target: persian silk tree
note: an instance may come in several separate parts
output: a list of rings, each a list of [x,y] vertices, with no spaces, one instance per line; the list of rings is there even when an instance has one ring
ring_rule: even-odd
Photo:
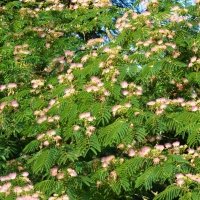
[[[84,0],[74,0],[68,3],[60,1],[29,1],[23,0],[10,2],[6,1],[1,1],[0,14],[0,142],[0,199],[8,200],[13,199],[85,200],[140,199],[169,200],[177,199],[184,200],[189,199],[198,200],[200,195],[200,52],[200,2],[196,0],[194,5],[186,6],[180,2],[168,0],[136,2],[134,6],[142,5],[146,8],[142,13],[137,13],[130,9],[118,8],[114,6],[107,0],[96,1]]]

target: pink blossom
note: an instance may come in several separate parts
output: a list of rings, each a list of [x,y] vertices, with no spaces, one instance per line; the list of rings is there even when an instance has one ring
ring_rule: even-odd
[[[180,143],[181,142],[177,141],[172,143],[173,147],[177,147],[180,146]]]
[[[31,185],[26,185],[28,186],[24,186],[23,189],[25,191],[29,191],[33,189],[33,186]]]
[[[17,84],[13,83],[10,83],[6,86],[9,88],[17,88]]]
[[[13,188],[14,193],[18,193],[16,194],[23,192],[22,188],[19,186],[17,186]]]
[[[155,105],[155,102],[153,101],[151,101],[146,104],[149,105],[152,106],[150,105]]]
[[[37,140],[43,139],[42,138],[46,135],[44,134],[40,134],[38,135],[37,136]]]
[[[56,99],[52,99],[49,101],[49,105],[53,106],[52,105],[56,102]]]
[[[197,59],[196,55],[195,57],[194,55],[190,60],[191,63],[195,62]]]
[[[53,118],[56,120],[59,120],[60,118],[60,116],[59,115],[55,115]]]
[[[125,103],[124,105],[125,107],[130,108],[132,105],[129,103]]]
[[[147,146],[145,146],[139,151],[139,155],[143,157],[144,156],[148,154],[150,152],[151,148]]]
[[[113,178],[115,181],[117,179],[117,175],[116,170],[115,172],[114,170],[110,172],[110,174]]]
[[[128,155],[128,156],[132,157],[136,154],[134,150],[132,149],[130,149]]]
[[[118,109],[122,107],[121,105],[117,105],[112,107],[112,112],[116,112]]]
[[[0,109],[2,109],[3,110],[7,103],[6,102],[2,102],[0,105]]]
[[[26,177],[30,174],[28,172],[22,172],[22,176]]]
[[[177,174],[174,176],[178,179],[180,179],[184,178],[184,175],[181,173]]]
[[[62,200],[70,200],[68,196],[66,195],[65,194],[62,198]]]
[[[160,151],[162,151],[164,149],[164,145],[155,145],[154,148]]]
[[[46,133],[47,135],[52,136],[56,134],[56,131],[54,130],[48,130]]]
[[[179,186],[181,186],[185,183],[183,179],[179,179],[176,181]]]
[[[10,182],[3,184],[0,188],[0,192],[5,192],[11,187],[11,183]]]
[[[63,139],[61,137],[57,135],[57,136],[54,137],[54,141],[59,142],[57,141],[61,140]]]
[[[15,179],[17,175],[17,173],[12,173],[8,174],[8,176],[10,179],[11,180]]]
[[[84,112],[86,113],[82,113],[79,115],[79,119],[82,119],[87,118],[91,116],[90,112]]]
[[[121,87],[123,88],[127,88],[128,87],[128,83],[125,81],[121,83]]]
[[[196,151],[193,149],[188,149],[187,152],[188,150],[188,154],[192,154]]]
[[[196,110],[197,112],[198,108],[197,106],[193,106],[191,109],[191,111],[195,112]]]
[[[162,114],[164,111],[165,110],[156,110],[155,114],[158,115]]]
[[[76,171],[70,168],[67,169],[67,170],[70,176],[72,177],[76,177],[77,175]]]
[[[40,124],[47,120],[47,117],[45,116],[42,117],[37,120],[37,123]]]
[[[6,87],[6,85],[0,85],[0,91],[3,91]]]
[[[49,144],[49,141],[44,141],[43,145],[45,146],[49,146],[50,142]]]
[[[14,107],[19,107],[19,105],[17,101],[16,100],[12,100],[14,101],[11,101],[11,105]]]
[[[57,179],[63,179],[64,178],[64,174],[62,173],[58,173],[60,174],[57,174],[56,178],[57,176]]]
[[[172,144],[170,143],[166,143],[165,146],[167,148],[171,148],[172,146]]]
[[[160,160],[159,158],[154,158],[153,161],[154,164],[159,164]]]
[[[56,176],[58,171],[58,168],[53,168],[49,171],[51,171],[51,176]]]

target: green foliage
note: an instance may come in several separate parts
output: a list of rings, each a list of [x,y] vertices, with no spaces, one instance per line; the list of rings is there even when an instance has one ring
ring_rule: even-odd
[[[120,8],[111,5],[109,0],[87,1],[23,1],[0,1],[0,138],[0,199],[26,199],[30,198],[45,199],[95,200],[134,199],[174,200],[199,199],[200,193],[200,155],[200,66],[199,1],[192,5],[187,1],[183,2],[164,0],[145,2],[146,11],[134,12],[141,7],[141,1],[134,2],[135,10]]]

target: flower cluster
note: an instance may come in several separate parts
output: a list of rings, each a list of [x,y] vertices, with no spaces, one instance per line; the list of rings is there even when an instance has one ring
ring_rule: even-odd
[[[146,104],[152,107],[151,108],[156,110],[155,114],[156,113],[158,115],[163,113],[167,106],[167,105],[171,105],[178,106],[185,108],[185,109],[193,112],[198,111],[200,111],[200,99],[198,99],[195,101],[189,101],[185,102],[183,98],[171,99],[167,99],[163,97],[163,98],[156,99],[156,101],[151,101]]]
[[[67,83],[71,83],[74,78],[73,74],[69,73],[65,74],[66,75],[62,74],[58,76],[58,80],[59,84]]]
[[[75,170],[71,168],[67,168],[67,174],[66,172],[62,172],[59,170],[57,169],[59,168],[53,168],[50,170],[51,176],[54,176],[58,179],[64,179],[66,175],[67,177],[69,175],[71,177],[76,177],[78,175],[76,171]]]
[[[90,6],[92,2],[92,4],[93,6],[97,8],[106,7],[107,7],[112,5],[110,1],[108,0],[97,0],[93,1],[89,0],[71,0],[72,6],[71,4],[70,9],[78,9],[80,7],[84,7],[86,8]]]
[[[24,44],[22,45],[18,45],[14,47],[14,51],[13,54],[16,55],[20,56],[21,55],[26,55],[30,54],[30,52],[27,48],[30,46],[28,44]]]
[[[38,80],[31,80],[32,88],[35,89],[39,88],[40,87],[44,86],[44,80],[40,79],[36,79]]]
[[[110,66],[107,68],[103,69],[102,74],[103,75],[105,76],[106,80],[107,81],[111,80],[113,83],[117,82],[117,76],[121,75],[120,74],[119,70],[115,67],[114,66]]]
[[[71,63],[68,71],[67,72],[69,73],[76,69],[78,69],[82,70],[83,68],[83,64],[81,63]]]
[[[98,77],[92,76],[91,79],[91,81],[87,84],[84,86],[86,91],[89,92],[95,93],[96,95],[101,96],[102,99],[103,97],[104,96],[109,96],[110,94],[110,92],[104,88],[103,84],[104,86],[104,84]]]
[[[113,106],[111,110],[112,110],[113,116],[116,116],[116,114],[121,115],[125,114],[127,111],[132,105],[130,103],[126,103],[123,105],[117,105]]]
[[[185,174],[180,173],[175,175],[176,179],[176,181],[175,179],[177,185],[181,187],[185,185],[186,184],[191,184],[191,182],[195,182],[199,184],[200,184],[200,176],[199,174],[195,174],[195,175],[190,173],[183,175]]]
[[[121,32],[122,30],[127,28],[131,30],[135,30],[135,27],[131,25],[130,20],[128,17],[130,16],[130,18],[134,17],[134,19],[137,15],[138,14],[131,11],[128,12],[125,12],[122,17],[117,19],[116,22],[115,27]]]
[[[32,184],[32,183],[29,178],[28,179],[29,173],[27,172],[22,172],[21,174],[17,174],[16,171],[5,176],[1,176],[0,178],[1,182],[5,182],[4,184],[0,186],[0,192],[1,194],[5,194],[5,197],[12,193],[14,193],[16,196],[16,200],[28,200],[26,199],[34,200],[38,200],[43,197],[42,193],[39,191],[34,192],[34,187]],[[21,185],[23,186],[20,186]]]
[[[200,63],[200,58],[198,58],[195,56],[194,56],[190,59],[190,63],[188,65],[189,68],[193,66],[199,65]]]
[[[70,88],[65,89],[64,93],[65,91],[65,95],[62,97],[68,97],[74,94],[75,94],[75,89],[73,88],[74,87]]]
[[[96,39],[91,39],[87,41],[86,47],[94,47],[102,43],[104,43],[104,39],[102,38],[94,38]]]
[[[1,114],[6,106],[10,106],[14,108],[15,108],[19,107],[19,103],[15,100],[11,100],[10,102],[6,102],[6,101],[0,103],[0,112]]]
[[[129,97],[134,96],[132,95],[137,96],[143,95],[142,94],[143,90],[141,86],[138,86],[132,82],[130,83],[126,82],[128,81],[124,81],[122,82],[121,83],[121,88],[124,89],[122,92],[123,95]]]
[[[39,116],[39,119],[37,119],[37,123],[40,124],[44,122],[44,121],[51,122],[51,123],[55,121],[57,121],[61,118],[60,117],[59,115],[55,115],[52,117],[49,116],[48,118],[46,115],[49,110],[50,109],[54,106],[59,106],[59,101],[58,103],[57,99],[51,99],[49,102],[49,103],[48,107],[47,107],[42,110],[35,110],[34,113],[35,116]]]
[[[56,131],[54,130],[49,130],[44,134],[45,133],[37,135],[37,140],[41,141],[40,149],[41,148],[43,147],[41,146],[48,146],[52,143],[53,143],[57,146],[61,145],[60,144],[59,142],[63,139],[58,135],[56,135]]]
[[[79,114],[79,119],[81,120],[84,119],[82,120],[92,121],[96,118],[92,117],[90,112],[87,112]]]
[[[105,168],[109,166],[111,163],[112,165],[112,161],[114,161],[115,157],[114,155],[109,155],[111,156],[102,157],[101,160],[102,164],[100,165]]]

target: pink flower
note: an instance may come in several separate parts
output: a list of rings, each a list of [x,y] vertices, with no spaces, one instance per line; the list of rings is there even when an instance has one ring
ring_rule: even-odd
[[[3,184],[0,188],[0,192],[5,192],[11,187],[11,183],[10,182]]]
[[[162,151],[164,149],[164,145],[155,145],[154,148],[160,151]]]
[[[181,186],[185,183],[183,179],[179,179],[176,181],[179,186]]]
[[[22,172],[22,176],[26,177],[30,174],[28,172]]]
[[[9,88],[17,88],[17,84],[13,83],[10,83],[6,86]]]
[[[58,171],[58,168],[53,168],[49,171],[51,171],[51,176],[56,176]]]
[[[76,125],[75,125],[73,130],[76,131],[78,131],[80,128],[80,126]]]
[[[16,194],[23,192],[22,188],[18,186],[17,186],[13,188],[14,193],[18,193]]]
[[[58,175],[57,173],[57,179],[63,179],[64,178],[64,174],[63,173],[59,173]]]
[[[130,108],[132,105],[129,103],[125,103],[124,105],[125,107]]]
[[[8,177],[12,180],[14,180],[16,178],[17,174],[18,173],[12,173],[8,174]]]
[[[49,141],[44,141],[43,145],[45,146],[49,146]]]
[[[70,168],[67,169],[67,170],[70,176],[72,177],[76,177],[77,175],[76,171]]]
[[[177,174],[174,176],[178,179],[180,179],[184,178],[184,175],[181,173]]]
[[[53,118],[56,120],[59,120],[60,118],[60,116],[59,115],[55,115]]]
[[[53,106],[52,105],[56,102],[56,99],[52,99],[49,101],[49,105]]]
[[[116,112],[118,109],[122,107],[121,105],[117,105],[112,107],[112,112]]]
[[[127,88],[128,87],[128,83],[125,81],[121,83],[121,87],[123,88]]]
[[[150,152],[151,148],[147,146],[144,146],[139,152],[140,157],[141,156],[145,156],[146,155]]]
[[[198,110],[198,107],[197,106],[193,106],[191,109],[192,112],[194,112]]]
[[[154,158],[153,161],[154,164],[159,164],[160,160],[159,158]]]
[[[16,100],[12,100],[14,101],[11,101],[11,105],[14,107],[19,107],[19,105],[17,101]]]
[[[180,146],[180,143],[181,142],[177,141],[172,143],[173,147],[177,147]]]
[[[155,105],[155,102],[153,101],[151,101],[146,104],[149,105],[152,106],[150,105]]]
[[[197,59],[196,55],[195,57],[194,55],[190,60],[191,63],[195,62]]]
[[[196,151],[193,149],[188,149],[187,152],[188,150],[188,154],[192,154]]]
[[[37,136],[37,140],[43,139],[42,138],[46,135],[44,134],[40,134],[38,135]]]
[[[40,124],[48,119],[46,118],[48,117],[44,116],[40,118],[37,120],[38,125],[39,124]]]
[[[70,200],[68,196],[66,195],[65,194],[62,198],[62,200]]]
[[[117,175],[116,170],[115,172],[114,170],[110,172],[110,174],[113,178],[115,181],[117,179]]]
[[[172,144],[171,143],[167,143],[166,142],[165,147],[168,148],[172,147]]]
[[[47,135],[51,136],[56,134],[56,131],[54,130],[50,130],[46,132],[47,134]]]
[[[132,157],[136,154],[134,150],[132,149],[130,149],[128,155],[128,156]]]
[[[84,113],[83,113],[79,115],[79,119],[87,118],[91,116],[90,112],[86,112]]]

